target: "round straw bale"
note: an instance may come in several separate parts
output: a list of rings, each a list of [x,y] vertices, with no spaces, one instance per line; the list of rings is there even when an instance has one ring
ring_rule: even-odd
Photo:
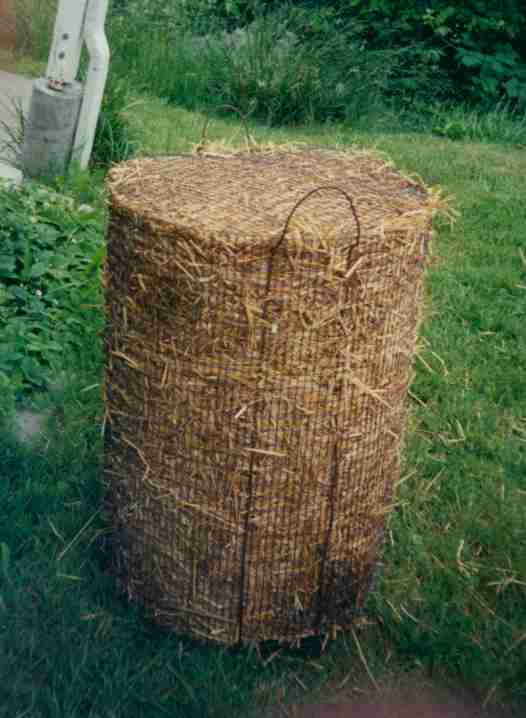
[[[405,418],[405,401],[420,314],[423,265],[437,199],[420,183],[403,177],[386,161],[361,150],[275,149],[258,152],[185,155],[129,161],[113,169],[109,177],[110,207],[106,276],[106,422],[104,470],[115,537],[115,569],[129,597],[142,601],[159,623],[200,638],[227,644],[271,639],[290,642],[315,634],[331,634],[349,627],[368,590],[399,469]]]

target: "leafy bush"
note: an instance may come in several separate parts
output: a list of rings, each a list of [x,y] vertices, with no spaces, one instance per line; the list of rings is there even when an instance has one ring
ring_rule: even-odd
[[[62,196],[46,188],[27,184],[17,188],[0,190],[0,213],[2,220],[0,231],[0,322],[2,328],[2,351],[0,355],[0,389],[10,388],[9,397],[4,395],[0,413],[10,410],[14,399],[22,393],[46,386],[52,369],[69,353],[82,350],[87,337],[97,342],[97,332],[101,327],[99,270],[104,256],[104,249],[101,213],[88,205],[76,205],[73,199]]]
[[[471,71],[470,84],[471,93],[477,99],[484,103],[490,102],[502,96],[516,102],[517,106],[526,108],[526,62],[522,61],[518,52],[514,50],[510,43],[499,43],[492,53],[482,52],[475,43],[467,42],[465,46],[457,48],[457,58],[460,65]]]
[[[506,0],[500,3],[493,0],[472,0],[466,3],[455,3],[450,0],[417,1],[409,0],[318,0],[298,0],[295,4],[309,7],[314,16],[332,11],[338,18],[362,24],[367,48],[406,47],[416,44],[423,46],[439,64],[457,91],[451,97],[462,98],[467,94],[475,101],[493,104],[500,99],[512,100],[518,106],[526,107],[526,46],[523,41],[526,30],[526,7],[523,0]],[[272,8],[277,0],[266,0],[265,5]]]

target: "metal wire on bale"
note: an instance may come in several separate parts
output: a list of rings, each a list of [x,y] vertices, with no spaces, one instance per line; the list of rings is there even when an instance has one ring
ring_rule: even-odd
[[[106,277],[106,421],[104,473],[108,488],[107,504],[114,531],[114,567],[121,586],[132,599],[140,600],[159,623],[196,637],[227,644],[272,640],[294,643],[311,635],[331,635],[350,627],[367,594],[399,469],[405,418],[405,402],[420,315],[424,254],[439,199],[421,184],[400,175],[390,164],[368,152],[278,147],[243,153],[205,153],[129,161],[110,172],[110,215]]]

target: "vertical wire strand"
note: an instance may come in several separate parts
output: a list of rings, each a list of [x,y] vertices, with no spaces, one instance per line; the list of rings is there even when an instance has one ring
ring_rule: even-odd
[[[349,245],[347,256],[347,270],[350,269],[354,249],[359,245],[361,238],[361,224],[352,198],[347,192],[338,186],[330,185],[323,185],[311,190],[298,200],[292,208],[284,225],[280,238],[272,248],[270,253],[264,297],[264,303],[262,319],[262,332],[261,345],[259,353],[259,365],[264,376],[263,385],[264,390],[268,376],[268,365],[265,371],[265,357],[268,341],[268,322],[269,304],[268,300],[273,278],[276,255],[281,246],[285,242],[291,221],[299,207],[314,195],[328,191],[334,191],[340,193],[347,201],[355,222],[356,230],[356,237]],[[241,566],[238,611],[238,642],[242,643],[243,635],[244,607],[245,609],[244,597],[247,568],[246,564],[250,519],[253,504],[255,452],[250,453],[247,492],[241,559]],[[318,625],[322,617],[323,589],[328,552],[332,534],[334,521],[334,503],[339,481],[338,460],[338,446],[339,436],[338,427],[336,421],[335,434],[335,442],[332,448],[332,457],[330,474],[331,478],[329,493],[329,517],[327,533],[324,544],[319,578],[318,607]],[[257,424],[257,412],[254,412],[251,436],[251,448],[255,450],[258,435]],[[336,414],[339,409],[336,405]]]

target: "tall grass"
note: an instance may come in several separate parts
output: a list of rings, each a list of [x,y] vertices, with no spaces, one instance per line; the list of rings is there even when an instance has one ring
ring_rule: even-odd
[[[191,109],[213,108],[228,103],[271,124],[350,119],[370,115],[386,104],[394,77],[408,73],[413,49],[364,50],[360,30],[350,26],[334,32],[329,28],[311,40],[305,37],[305,15],[294,12],[285,5],[281,10],[261,15],[244,27],[231,32],[212,27],[207,34],[196,34],[195,26],[175,10],[170,23],[131,11],[115,14],[108,25],[116,72],[132,78],[137,88]],[[424,69],[413,72],[416,84],[425,85],[426,76]]]
[[[453,140],[464,140],[502,144],[526,145],[526,111],[517,109],[508,102],[500,101],[492,108],[480,109],[461,103],[454,105],[446,103],[415,103],[398,108],[398,120],[396,124],[401,131],[411,131],[430,132],[438,136]]]
[[[270,125],[344,121],[356,127],[374,127],[395,132],[404,131],[432,132],[452,140],[469,139],[479,141],[524,143],[526,135],[526,114],[502,102],[491,110],[447,102],[451,89],[422,45],[373,50],[363,41],[364,28],[354,25],[321,24],[316,32],[310,32],[314,14],[284,4],[272,13],[260,14],[237,30],[225,30],[225,23],[211,16],[204,22],[206,15],[202,9],[194,17],[184,11],[185,5],[153,2],[141,13],[135,3],[127,4],[109,18],[108,29],[113,53],[112,66],[116,74],[129,80],[137,91],[162,98],[166,102],[190,109],[211,111],[227,104]]]
[[[116,76],[112,69],[109,74],[106,85],[97,123],[90,163],[91,168],[108,169],[114,163],[124,161],[135,155],[139,146],[139,137],[132,129],[128,120],[128,114],[137,101],[132,99],[130,83],[127,79]]]

